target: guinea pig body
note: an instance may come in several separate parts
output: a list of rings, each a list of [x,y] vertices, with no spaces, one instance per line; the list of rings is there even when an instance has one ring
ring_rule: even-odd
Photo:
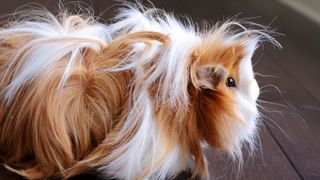
[[[208,177],[207,164],[204,154],[204,145],[210,145],[213,149],[228,151],[233,157],[241,159],[241,146],[246,141],[253,147],[256,132],[258,112],[255,104],[259,94],[259,88],[253,74],[251,58],[260,41],[267,40],[278,43],[262,29],[258,30],[247,28],[234,21],[222,23],[207,31],[201,32],[192,25],[184,25],[172,16],[154,9],[145,9],[129,7],[120,11],[115,23],[108,25],[102,25],[91,18],[75,15],[61,14],[58,19],[49,13],[36,11],[27,18],[15,21],[0,30],[0,105],[0,146],[7,168],[29,179],[45,178],[56,175],[65,178],[96,168],[110,176],[122,179],[163,179],[173,177],[182,171],[192,167],[193,176]]]

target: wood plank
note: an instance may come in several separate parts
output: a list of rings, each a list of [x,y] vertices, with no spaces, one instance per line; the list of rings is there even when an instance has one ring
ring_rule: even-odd
[[[299,86],[305,90],[305,93],[308,93],[320,103],[320,64],[320,60],[308,53],[302,48],[298,46],[289,39],[281,42],[283,46],[283,51],[273,51],[270,47],[265,49],[265,53],[273,59],[276,60],[276,63],[281,66],[286,73],[298,82]]]
[[[285,105],[262,104],[266,107],[279,112],[268,113],[269,119],[266,120],[272,134],[293,165],[297,170],[300,176],[304,179],[320,179],[320,143],[320,123],[319,119],[320,115],[319,104],[310,94],[306,93],[306,91],[298,81],[288,74],[284,68],[273,58],[265,55],[256,67],[259,72],[265,74],[272,74],[279,78],[269,78],[266,82],[280,88],[283,93],[283,97],[273,88],[264,88],[263,91],[272,91],[267,95],[262,95],[262,99]],[[299,111],[299,113],[289,107],[291,105]],[[286,104],[288,100],[290,104]]]
[[[298,175],[295,170],[287,159],[270,134],[270,132],[266,129],[264,124],[261,124],[259,135],[260,143],[258,139],[257,148],[253,156],[246,154],[244,156],[244,164],[240,172],[237,164],[233,164],[229,157],[223,154],[218,154],[211,151],[208,155],[208,161],[211,163],[209,168],[211,175],[210,179],[228,180],[232,179],[245,180],[263,180],[278,179],[276,180],[288,179],[293,180],[300,179]]]

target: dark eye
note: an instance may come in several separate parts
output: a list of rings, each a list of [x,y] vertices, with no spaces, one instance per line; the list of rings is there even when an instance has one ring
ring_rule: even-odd
[[[230,87],[236,87],[236,85],[235,81],[232,77],[228,77],[226,83],[227,86]]]

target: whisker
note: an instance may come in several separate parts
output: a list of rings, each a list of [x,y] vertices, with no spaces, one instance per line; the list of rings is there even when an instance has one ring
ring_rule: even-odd
[[[283,104],[279,103],[272,102],[260,99],[258,99],[257,102],[264,103],[272,105],[274,105],[286,108],[291,109],[289,107]]]
[[[273,123],[276,127],[275,127],[267,121],[264,121],[268,126],[275,129],[276,128],[278,128],[281,132],[288,140],[292,141],[292,139],[290,137],[281,126],[276,123],[273,119],[263,114],[261,114],[263,118],[268,120]]]
[[[279,77],[273,75],[263,74],[255,72],[254,75],[256,75],[260,77],[270,78],[274,78],[279,79]]]
[[[260,62],[263,56],[262,52],[261,55],[257,58],[256,62],[252,65],[254,67]]]
[[[260,105],[257,105],[257,107],[261,109],[263,111],[270,113],[276,113],[282,116],[284,116],[284,113],[286,112],[275,110],[271,109],[273,108],[264,107]]]
[[[302,113],[290,103],[289,103],[285,97],[284,96],[280,89],[280,88],[275,85],[269,84],[269,86],[275,88],[284,101],[288,106],[294,110],[299,113]]]
[[[266,85],[260,87],[260,89],[268,88],[268,87],[275,88],[276,90],[279,90],[279,91],[276,92],[284,93],[280,91],[280,89],[276,86],[272,84],[266,84]],[[276,88],[275,87],[276,87]]]
[[[259,146],[260,153],[262,157],[263,162],[264,161],[263,150],[262,142],[259,134],[258,133],[257,138]]]
[[[268,111],[272,113],[273,112],[277,113],[281,115],[283,118],[285,115],[286,114],[295,115],[304,125],[305,127],[309,128],[309,127],[307,123],[303,117],[302,115],[303,113],[295,108],[293,108],[290,106],[285,105],[283,104],[271,102],[264,100],[260,100],[262,99],[256,101],[262,103],[263,103],[276,106],[284,108],[287,110],[289,110],[289,112],[284,112],[283,110],[282,113],[279,113],[280,111],[277,112],[276,110],[272,110],[272,108],[267,109],[263,109],[263,108],[267,108],[265,107],[262,108],[262,105],[259,105],[258,107],[264,110],[267,112],[268,112]]]

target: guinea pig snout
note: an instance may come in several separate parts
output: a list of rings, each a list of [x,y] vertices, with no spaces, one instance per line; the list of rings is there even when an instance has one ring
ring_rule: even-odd
[[[246,99],[250,102],[255,103],[258,98],[260,93],[260,89],[257,82],[254,78],[249,78],[251,79],[245,79],[247,80],[242,82],[241,86],[239,86],[239,92],[246,97]]]
[[[255,80],[250,84],[249,91],[249,95],[251,96],[251,100],[254,102],[256,102],[256,101],[258,98],[260,93],[260,89],[256,80]]]

